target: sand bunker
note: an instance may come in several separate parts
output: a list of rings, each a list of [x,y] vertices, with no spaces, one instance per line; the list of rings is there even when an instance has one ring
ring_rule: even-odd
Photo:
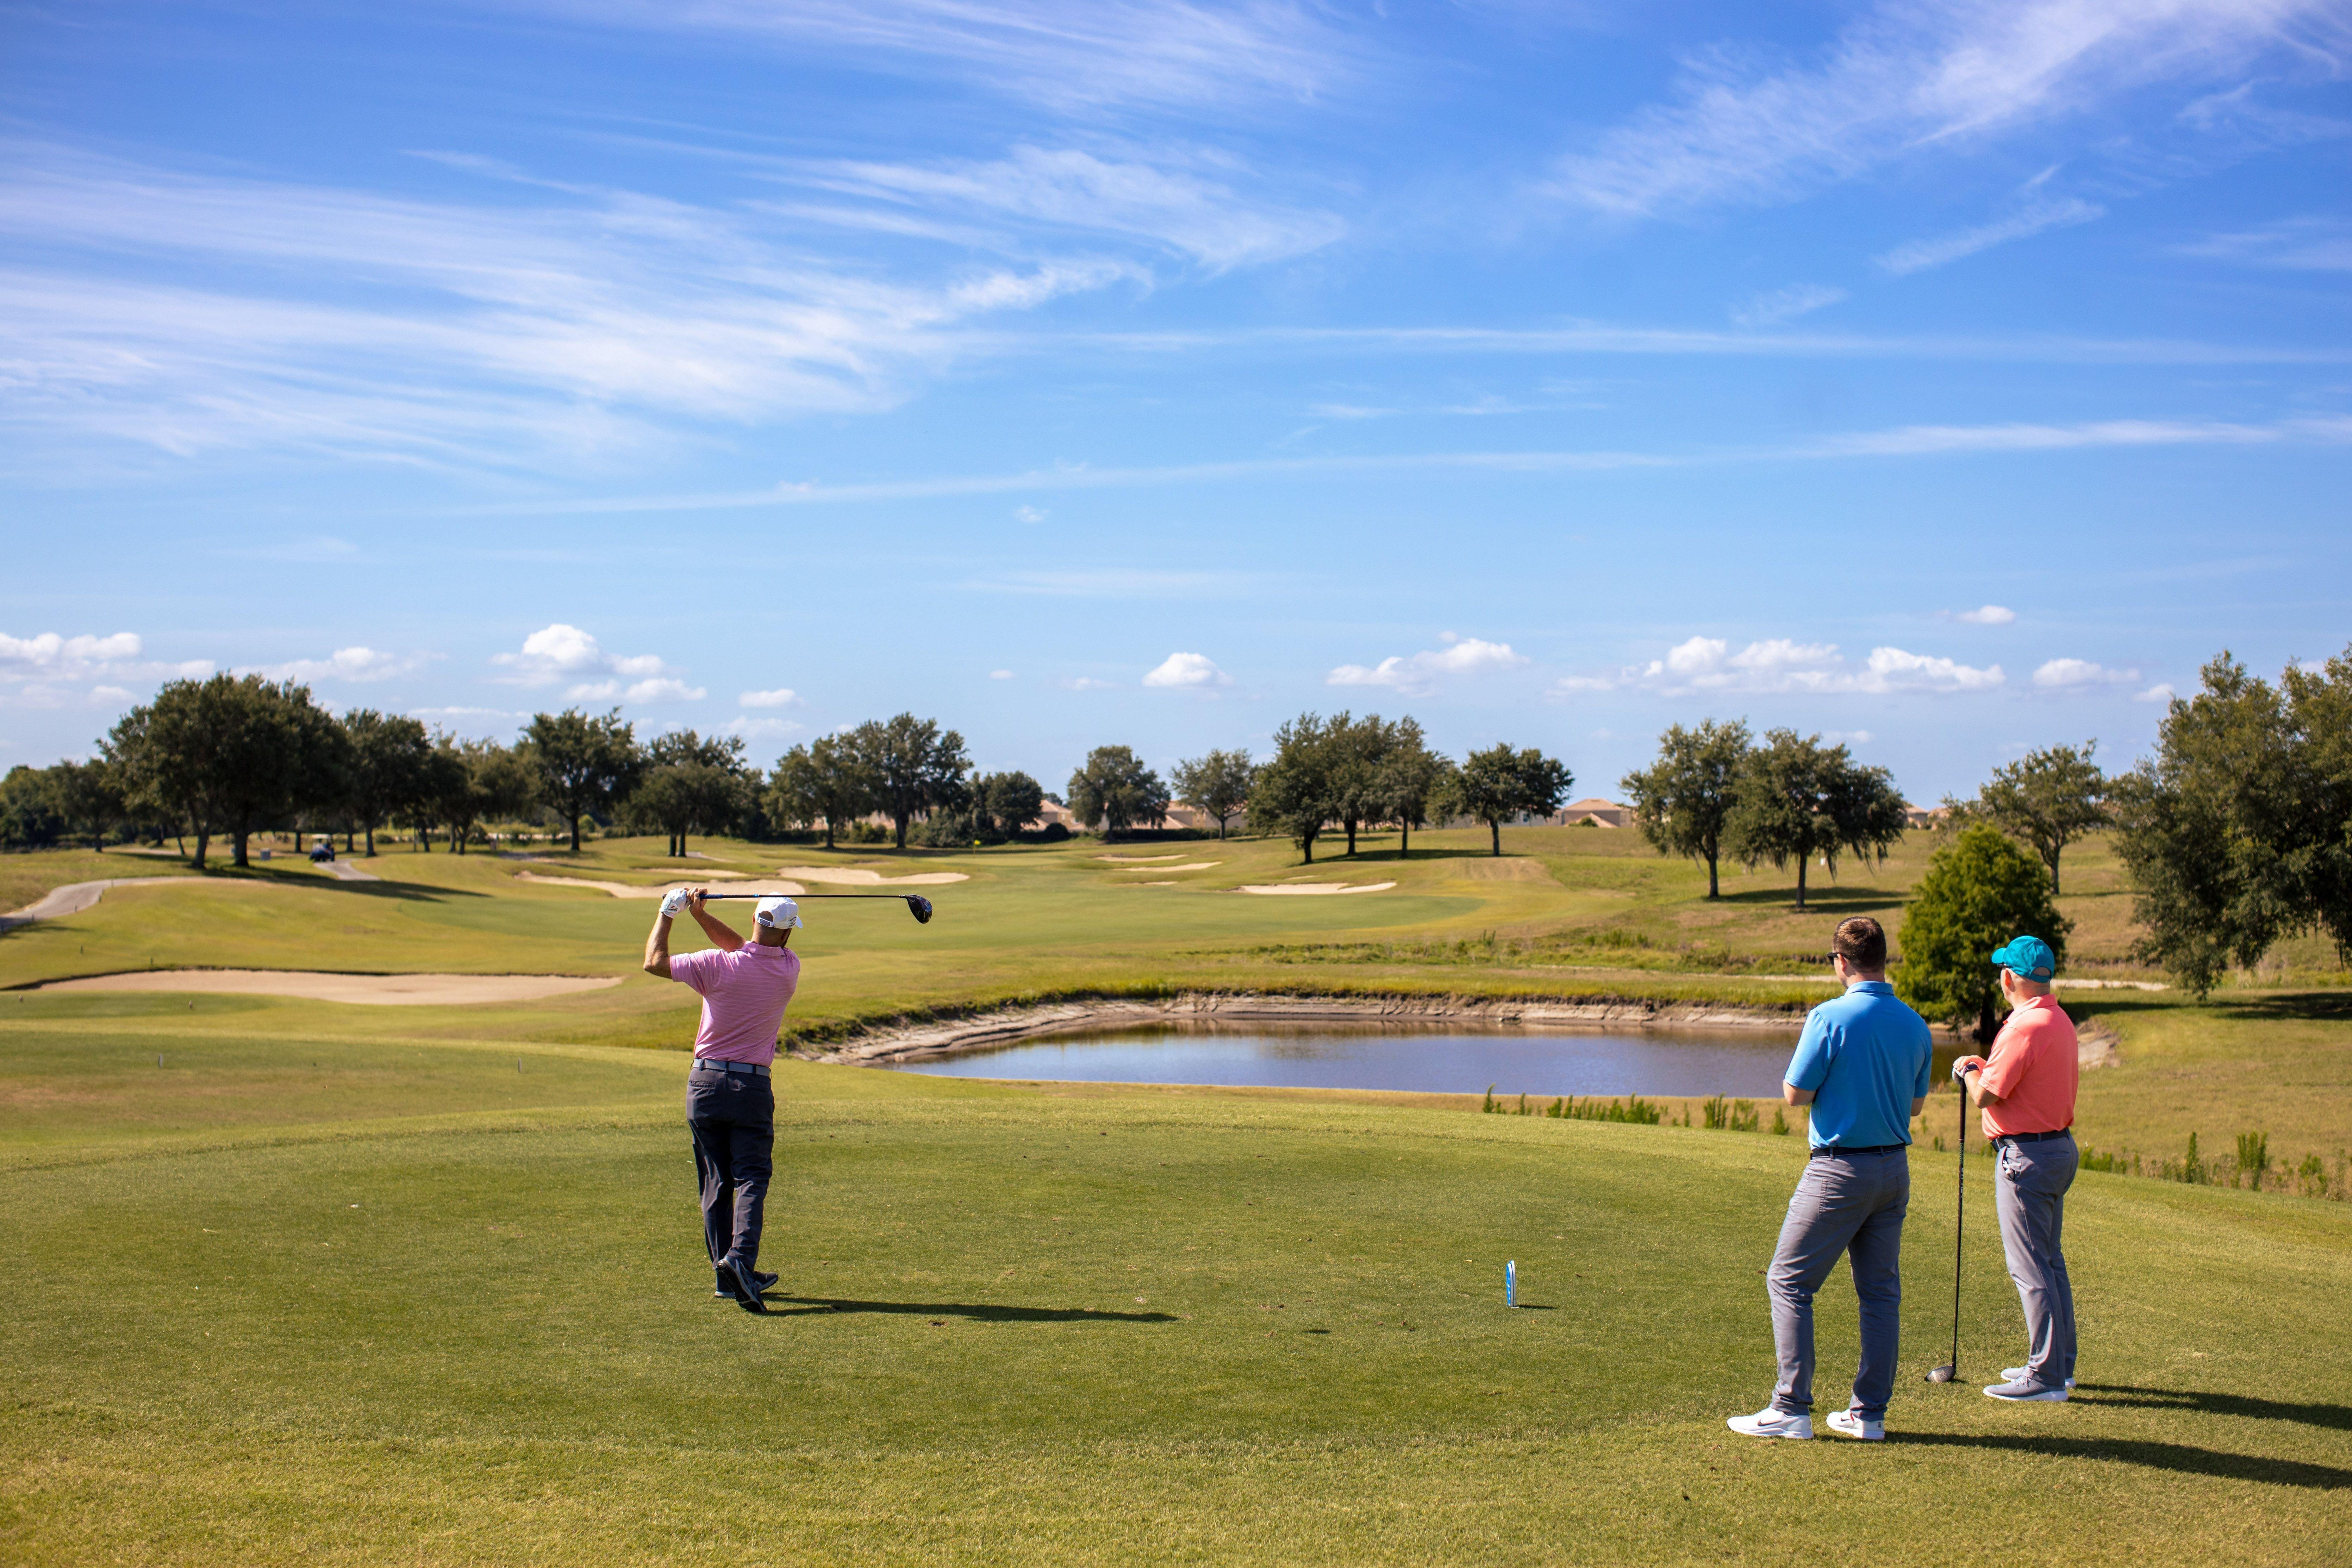
[[[1139,869],[1148,869],[1159,874],[1192,871],[1209,868],[1221,865],[1222,861],[1203,861],[1168,866],[1159,865],[1135,868]]]
[[[1301,882],[1275,885],[1244,885],[1235,889],[1243,893],[1271,896],[1323,896],[1360,893],[1389,889],[1398,885],[1393,881],[1384,881],[1380,883],[1350,885],[1333,882]]]
[[[245,970],[163,970],[129,973],[48,983],[35,988],[43,992],[118,992],[231,994],[271,995],[363,1005],[472,1005],[537,1000],[618,986],[622,978],[550,975],[474,975],[425,973],[383,975]]]
[[[788,867],[778,868],[777,875],[800,880],[825,883],[886,887],[950,884],[970,880],[968,874],[953,872],[919,873],[888,878],[868,868]]]
[[[517,873],[519,879],[538,884],[575,886],[599,889],[617,898],[659,900],[673,889],[689,888],[721,879],[715,877],[672,880],[656,884],[632,884],[581,878],[541,875],[527,870]],[[790,896],[803,894],[807,889],[797,882],[735,877],[728,879],[728,892]]]
[[[1117,864],[1149,864],[1181,858],[1180,852],[1155,856],[1118,856],[1104,855],[1096,857],[1097,860]]]

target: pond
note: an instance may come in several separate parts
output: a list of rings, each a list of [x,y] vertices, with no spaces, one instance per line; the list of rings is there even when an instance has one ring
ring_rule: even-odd
[[[937,1076],[1015,1079],[1352,1089],[1476,1094],[1492,1085],[1498,1095],[1601,1095],[1776,1097],[1794,1041],[1794,1029],[1706,1033],[1465,1030],[1457,1026],[1354,1027],[1344,1026],[1196,1025],[1161,1025],[1053,1037],[932,1059],[893,1064],[898,1069]]]

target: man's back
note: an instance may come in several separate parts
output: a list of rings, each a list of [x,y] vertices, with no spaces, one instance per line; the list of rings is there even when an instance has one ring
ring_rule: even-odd
[[[1843,994],[1811,1010],[1787,1074],[1788,1083],[1813,1092],[1809,1137],[1812,1147],[1872,1148],[1909,1142],[1910,1104],[1931,1089],[1932,1036],[1926,1020],[1895,996],[1892,986],[1881,980],[1854,983]]]
[[[715,949],[671,958],[670,975],[697,991],[705,999],[694,1052],[698,1059],[740,1061],[761,1065],[772,1063],[782,1016],[795,990],[800,972],[800,957],[784,947],[749,942],[732,952]]]

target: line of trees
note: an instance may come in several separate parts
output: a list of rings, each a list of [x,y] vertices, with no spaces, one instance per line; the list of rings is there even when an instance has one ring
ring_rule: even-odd
[[[1697,859],[1708,868],[1708,899],[1719,898],[1719,861],[1727,856],[1751,868],[1765,861],[1783,869],[1793,860],[1798,873],[1796,909],[1805,908],[1808,868],[1817,859],[1833,873],[1844,855],[1883,860],[1907,826],[1906,807],[1887,770],[1857,763],[1846,747],[1783,729],[1771,730],[1758,743],[1744,721],[1709,721],[1690,728],[1675,724],[1662,736],[1658,759],[1647,769],[1628,774],[1620,783],[1633,805],[1637,827],[1660,854]]]
[[[1421,727],[1410,716],[1391,723],[1373,713],[1359,718],[1344,711],[1329,717],[1307,712],[1276,729],[1275,755],[1250,774],[1244,800],[1252,828],[1289,837],[1311,865],[1316,843],[1335,826],[1346,837],[1348,856],[1356,854],[1358,834],[1367,826],[1393,823],[1401,829],[1400,854],[1409,854],[1412,830],[1466,815],[1489,825],[1493,854],[1499,856],[1502,824],[1558,810],[1574,783],[1569,767],[1537,750],[1503,743],[1471,752],[1460,765],[1429,748]],[[1200,781],[1195,802],[1210,811],[1208,781],[1216,780],[1230,788],[1239,775],[1234,764],[1213,754],[1179,771]]]

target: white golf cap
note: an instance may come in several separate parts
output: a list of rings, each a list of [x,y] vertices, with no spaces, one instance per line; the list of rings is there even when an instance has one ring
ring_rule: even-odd
[[[761,899],[755,906],[755,924],[772,929],[797,929],[803,926],[796,903],[792,898],[777,896]]]

